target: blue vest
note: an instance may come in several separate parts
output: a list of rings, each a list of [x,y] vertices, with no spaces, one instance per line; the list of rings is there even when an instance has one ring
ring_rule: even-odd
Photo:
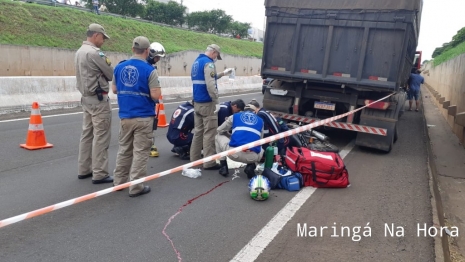
[[[221,126],[226,119],[228,117],[232,115],[233,114],[232,110],[231,103],[229,100],[228,102],[224,102],[220,104],[220,108],[218,112],[218,126]]]
[[[194,63],[192,67],[191,73],[191,77],[193,84],[193,98],[194,102],[202,103],[211,102],[213,101],[208,93],[205,77],[204,68],[207,63],[212,63],[213,65],[213,60],[204,54],[200,54]],[[217,81],[216,70],[215,71],[215,85],[217,89],[216,79]]]
[[[193,105],[189,102],[185,102],[179,106],[174,112],[172,116],[169,124],[169,128],[167,134],[167,138],[175,140],[175,139],[179,138],[180,133],[189,134],[194,128],[194,109]]]
[[[130,59],[117,65],[114,70],[115,79],[114,79],[117,90],[117,96],[119,108],[119,115],[120,119],[143,117],[155,117],[155,104],[150,96],[149,83],[149,77],[154,68],[145,61],[137,59]]]
[[[233,115],[233,122],[231,139],[229,145],[232,147],[236,147],[244,145],[257,140],[261,139],[261,132],[263,128],[263,120],[255,114],[251,112],[239,112]],[[259,154],[261,150],[261,146],[257,146],[249,149]]]

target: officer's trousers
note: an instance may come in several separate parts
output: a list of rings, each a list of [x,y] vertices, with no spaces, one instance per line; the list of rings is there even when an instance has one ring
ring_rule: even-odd
[[[153,125],[154,117],[145,117],[141,118],[121,119],[119,135],[119,148],[117,156],[116,165],[114,172],[114,185],[118,185],[145,177],[147,174],[147,166],[149,155],[147,152],[149,152],[152,144],[153,132]],[[144,186],[141,182],[140,184],[129,187],[129,194],[136,194],[143,190]]]
[[[253,151],[248,150],[247,152],[239,152],[228,156],[231,160],[243,163],[249,164],[259,162],[262,156],[264,151],[262,149],[259,154]],[[223,152],[228,150],[235,147],[229,146],[230,140],[231,139],[224,135],[220,135],[218,134],[215,138],[215,143],[217,152]],[[222,157],[224,158],[220,158],[220,160],[226,160],[226,157]]]
[[[111,106],[107,95],[104,95],[104,100],[100,102],[96,96],[82,97],[81,101],[83,112],[83,119],[82,132],[79,146],[78,165],[78,175],[85,175],[93,172],[93,180],[98,180],[106,178],[109,174],[108,169],[108,149],[111,137]]]
[[[190,151],[190,160],[195,161],[201,159],[201,152],[203,147],[204,158],[216,154],[215,145],[215,136],[217,132],[218,124],[217,114],[215,114],[215,107],[216,103],[212,102],[204,103],[199,103],[195,102],[194,105],[194,124],[195,122],[194,134]],[[211,161],[203,164],[203,168],[208,168],[216,165],[216,161]]]

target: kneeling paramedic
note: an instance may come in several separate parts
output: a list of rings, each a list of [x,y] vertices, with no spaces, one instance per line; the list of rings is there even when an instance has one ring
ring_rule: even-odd
[[[178,154],[182,160],[189,160],[190,158],[189,153],[192,141],[193,136],[192,131],[194,128],[194,105],[188,101],[178,106],[178,107],[174,112],[171,118],[166,136],[169,142],[174,145],[172,151]]]
[[[244,110],[245,104],[243,100],[241,99],[236,99],[238,100],[224,102],[220,103],[220,107],[218,113],[218,126],[221,126],[226,119],[233,114]]]
[[[230,117],[217,129],[218,133],[215,138],[216,151],[221,152],[259,140],[263,137],[263,120],[254,113],[250,106],[246,106],[243,112],[236,113]],[[231,160],[248,164],[247,165],[244,170],[250,180],[255,174],[256,163],[260,160],[264,152],[259,145],[257,146],[228,156]],[[220,167],[219,174],[226,177],[229,175],[228,167],[226,157],[220,158]],[[229,138],[229,131],[232,129],[231,134]]]

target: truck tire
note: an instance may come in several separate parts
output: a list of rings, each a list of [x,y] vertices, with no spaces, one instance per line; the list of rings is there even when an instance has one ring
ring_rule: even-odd
[[[397,138],[397,134],[396,127],[397,123],[396,118],[396,110],[388,110],[384,111],[380,110],[365,108],[362,112],[360,116],[360,124],[362,125],[375,127],[382,128],[386,129],[387,133],[386,136],[384,136],[366,133],[358,133],[356,139],[356,145],[366,147],[377,149],[389,153],[392,149],[394,143]]]
[[[294,103],[294,98],[289,96],[284,96],[272,95],[269,88],[268,87],[265,91],[262,104],[262,107],[270,111],[276,111],[285,113],[288,114],[293,105]]]

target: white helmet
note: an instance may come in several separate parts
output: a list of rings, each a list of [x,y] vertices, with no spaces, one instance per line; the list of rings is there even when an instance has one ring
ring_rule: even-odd
[[[153,58],[157,56],[161,57],[165,57],[166,52],[165,51],[164,47],[159,43],[157,42],[153,42],[150,46],[150,51],[149,55],[152,59]]]
[[[249,193],[251,198],[258,201],[262,201],[268,199],[270,192],[271,187],[268,178],[265,177],[261,175],[255,175],[249,182]]]

